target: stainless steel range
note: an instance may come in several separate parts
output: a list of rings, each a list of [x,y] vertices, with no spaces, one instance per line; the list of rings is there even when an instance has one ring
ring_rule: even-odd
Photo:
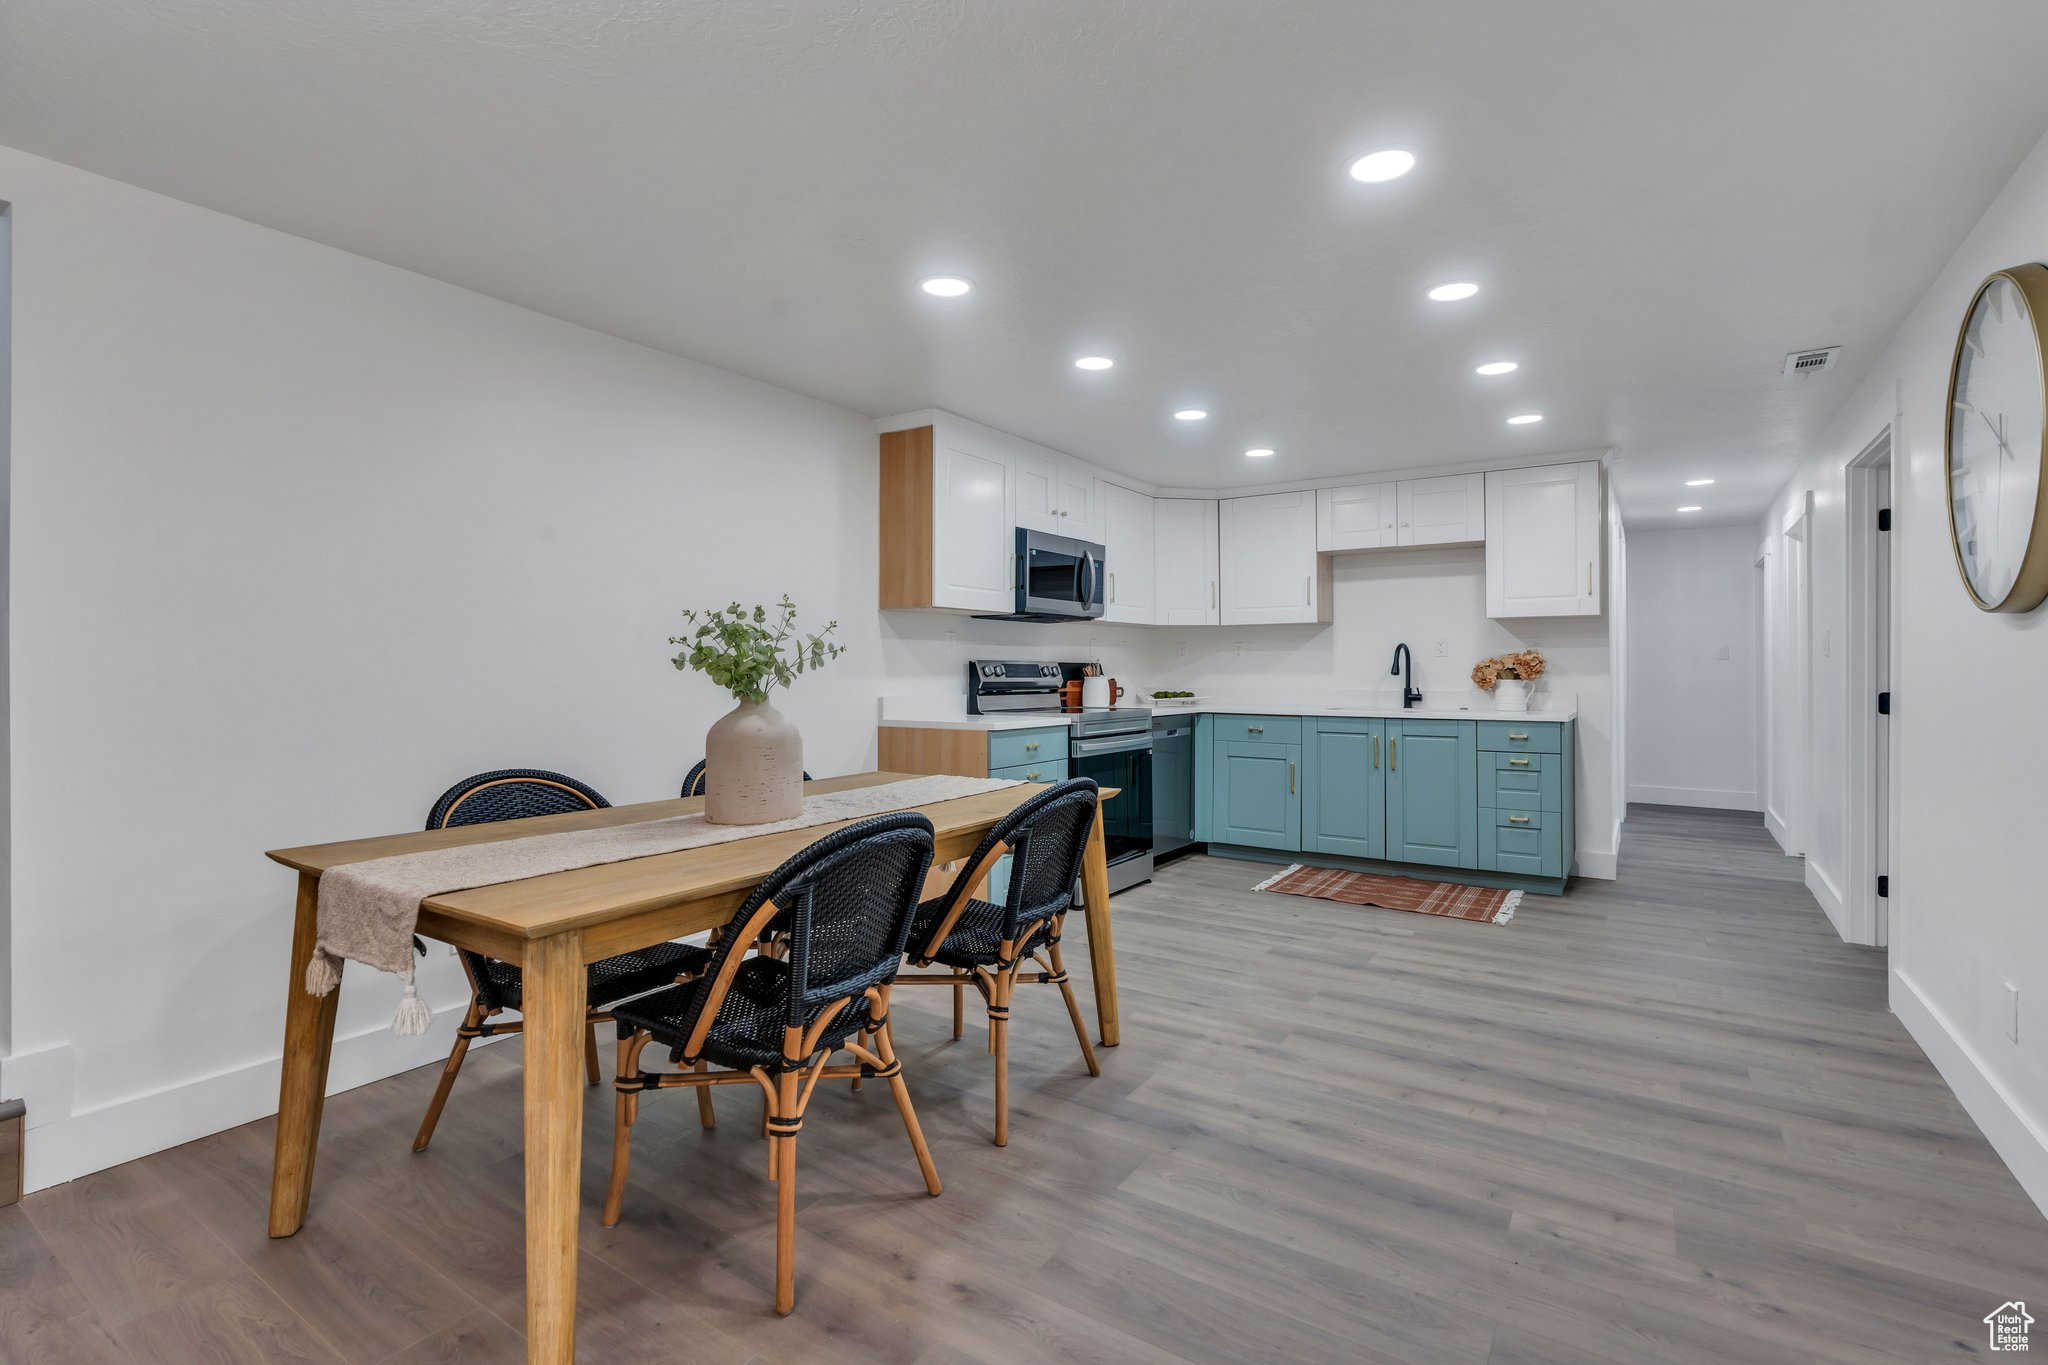
[[[1043,718],[1047,724],[1066,723],[1069,730],[1069,775],[1094,779],[1100,786],[1120,788],[1120,795],[1102,806],[1108,861],[1109,882],[1112,893],[1150,879],[1153,869],[1152,709],[1144,706],[1085,707],[1064,701],[1066,684],[1080,681],[1087,664],[976,660],[968,664],[967,711],[971,714]]]

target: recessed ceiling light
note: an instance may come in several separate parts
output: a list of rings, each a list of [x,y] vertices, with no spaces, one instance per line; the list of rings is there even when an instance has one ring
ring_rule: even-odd
[[[1688,506],[1682,506],[1676,509],[1678,513],[1690,513],[1702,510],[1701,506],[1697,505],[1692,505]]]
[[[1099,356],[1083,356],[1074,362],[1077,368],[1090,371],[1099,371],[1111,369],[1115,363],[1111,358]]]
[[[1367,183],[1377,183],[1392,180],[1408,173],[1416,163],[1416,157],[1410,152],[1399,149],[1383,149],[1360,157],[1351,164],[1349,172],[1353,179]]]
[[[1476,367],[1476,373],[1483,376],[1495,376],[1510,373],[1519,368],[1517,362],[1505,361],[1497,361],[1482,364]]]
[[[963,278],[950,276],[933,276],[922,280],[920,286],[926,293],[940,297],[957,297],[969,293],[972,287],[971,282]]]
[[[1246,457],[1260,459],[1274,457],[1275,451],[1269,448],[1253,448],[1245,451]]]
[[[1178,420],[1188,422],[1204,420],[1209,416],[1205,410],[1191,408],[1177,411],[1172,415]]]
[[[1428,290],[1428,296],[1431,300],[1443,302],[1460,301],[1476,295],[1479,291],[1479,286],[1475,282],[1464,281],[1441,284]]]
[[[1711,478],[1703,478],[1686,481],[1686,486],[1693,487],[1708,486],[1714,484],[1715,480]]]
[[[1544,417],[1540,414],[1529,413],[1512,416],[1507,419],[1507,423],[1513,425],[1526,425],[1541,422]]]

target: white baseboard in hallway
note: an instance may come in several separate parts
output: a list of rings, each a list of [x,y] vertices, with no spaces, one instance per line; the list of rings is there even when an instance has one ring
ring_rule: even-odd
[[[1633,784],[1629,787],[1629,802],[1636,803],[1757,812],[1761,808],[1755,792],[1692,787]]]
[[[1957,1034],[1947,1018],[1902,971],[1890,971],[1890,1006],[2044,1217],[2048,1215],[2048,1117],[2030,1114],[1985,1065],[1974,1049]]]

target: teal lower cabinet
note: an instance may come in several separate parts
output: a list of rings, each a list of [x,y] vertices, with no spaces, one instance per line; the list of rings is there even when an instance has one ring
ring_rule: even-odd
[[[1474,723],[1454,720],[1389,720],[1385,722],[1388,753],[1385,783],[1387,857],[1396,861],[1448,867],[1479,867],[1476,736]]]
[[[1386,858],[1385,819],[1382,779],[1384,721],[1373,718],[1323,718],[1307,722],[1311,729],[1303,736],[1301,850],[1375,859]]]
[[[1284,861],[1292,853],[1333,866],[1428,876],[1430,869],[1460,869],[1470,874],[1453,880],[1561,893],[1570,872],[1575,845],[1573,800],[1575,740],[1573,723],[1360,717],[1203,714],[1196,723],[1195,837],[1225,856]]]
[[[1214,770],[1215,787],[1210,815],[1210,839],[1215,842],[1278,850],[1298,850],[1301,846],[1300,745],[1219,739],[1215,745]]]

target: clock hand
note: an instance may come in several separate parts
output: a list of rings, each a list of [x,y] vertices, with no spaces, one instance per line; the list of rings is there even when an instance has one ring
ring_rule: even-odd
[[[1984,413],[1979,409],[1978,414],[1992,431],[2001,452],[2009,457],[2011,453],[2002,434],[2001,425],[1992,423],[1989,416]]]

